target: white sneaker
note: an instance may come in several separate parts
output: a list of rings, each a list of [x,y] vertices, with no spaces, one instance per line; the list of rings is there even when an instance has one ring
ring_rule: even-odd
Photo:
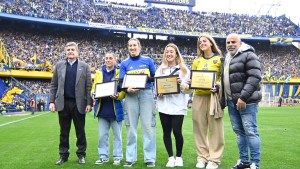
[[[179,166],[179,167],[183,166],[183,161],[182,157],[176,157],[175,162],[175,166]]]
[[[113,165],[120,165],[121,161],[120,159],[115,159],[113,163]]]
[[[218,169],[219,165],[216,163],[212,161],[209,161],[206,167],[206,169]]]
[[[250,165],[250,169],[259,169],[259,167],[255,165],[257,164],[253,163]]]
[[[168,158],[168,163],[167,161],[166,167],[171,167],[172,169],[175,165],[175,158],[173,156]]]
[[[97,165],[101,165],[108,162],[110,160],[107,159],[103,159],[101,158],[94,163]]]
[[[201,160],[197,160],[196,168],[205,168],[206,166],[206,162],[200,159]]]

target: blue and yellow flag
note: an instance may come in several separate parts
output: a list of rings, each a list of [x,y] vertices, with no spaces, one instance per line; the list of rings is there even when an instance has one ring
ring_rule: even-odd
[[[12,58],[14,59],[12,59],[14,64],[19,64],[20,67],[24,67],[28,64],[27,63],[15,57]]]
[[[2,48],[0,48],[0,62],[2,62],[2,60],[4,64],[4,58],[4,57],[2,53]]]
[[[51,63],[49,61],[45,61],[44,64],[44,69],[47,68],[49,72],[52,72],[53,71],[53,67]]]
[[[24,91],[16,87],[12,88],[14,89],[9,90],[6,94],[2,99],[1,101],[5,103],[12,104],[12,103],[14,96],[14,95],[19,94],[20,94]]]
[[[32,63],[36,65],[42,64],[43,63],[35,53],[34,55],[31,59]]]
[[[43,63],[35,53],[34,56],[30,59],[32,60],[34,65],[36,65],[40,68],[42,69],[44,65],[44,61]]]

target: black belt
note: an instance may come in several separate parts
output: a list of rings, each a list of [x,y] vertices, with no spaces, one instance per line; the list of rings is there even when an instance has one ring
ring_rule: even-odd
[[[64,99],[67,101],[71,101],[76,102],[76,99],[74,98],[69,98],[65,97]]]

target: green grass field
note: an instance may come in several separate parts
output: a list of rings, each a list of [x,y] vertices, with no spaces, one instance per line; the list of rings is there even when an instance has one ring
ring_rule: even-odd
[[[125,168],[122,166],[112,166],[112,160],[108,163],[101,166],[95,165],[94,162],[98,159],[97,152],[98,131],[97,130],[97,120],[93,119],[92,113],[88,114],[86,120],[86,132],[88,144],[86,161],[88,162],[82,166],[77,163],[77,158],[75,153],[76,149],[75,143],[76,139],[73,125],[71,130],[70,143],[71,147],[69,161],[61,166],[55,166],[54,164],[58,157],[59,126],[57,113],[42,113],[32,116],[0,116],[0,169],[15,169],[28,168],[32,169],[63,168],[101,168],[105,169],[112,168]],[[300,141],[300,107],[275,107],[271,108],[259,108],[258,123],[262,144],[261,150],[262,154],[261,164],[260,165],[262,169],[299,169]],[[232,130],[228,115],[226,110],[224,121],[225,137],[225,148],[224,155],[220,169],[228,169],[235,164],[238,157],[238,153],[235,136]],[[188,115],[185,119],[183,128],[184,134],[184,146],[183,151],[184,167],[180,167],[185,169],[195,168],[196,160],[196,154],[194,148],[194,142],[193,138],[191,112],[189,111]],[[157,155],[156,168],[164,168],[168,157],[163,142],[161,125],[157,116]],[[143,155],[141,137],[141,132],[139,132],[138,145],[138,162],[131,168],[147,168],[143,162]],[[126,128],[123,126],[123,148],[125,156],[126,132]]]

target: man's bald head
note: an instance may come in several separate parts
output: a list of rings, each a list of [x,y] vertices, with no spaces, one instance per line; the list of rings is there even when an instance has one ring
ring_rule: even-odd
[[[241,40],[238,34],[229,34],[226,39],[226,48],[227,50],[230,54],[232,56],[235,54],[242,44]]]

